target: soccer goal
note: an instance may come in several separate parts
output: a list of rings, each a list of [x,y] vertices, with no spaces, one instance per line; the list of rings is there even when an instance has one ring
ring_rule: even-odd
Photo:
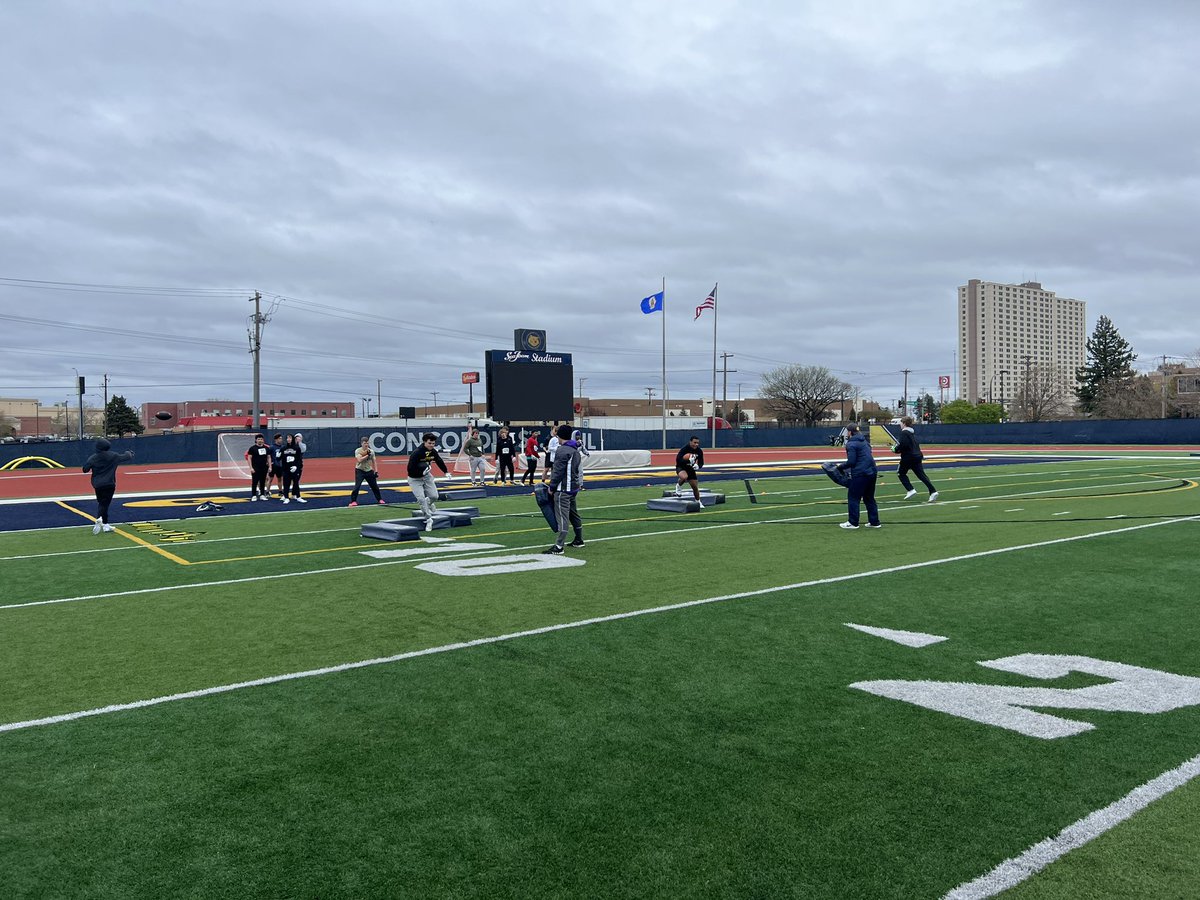
[[[223,479],[244,481],[251,478],[252,472],[245,455],[250,446],[254,445],[256,433],[237,432],[233,433],[218,433],[217,439],[218,478]]]
[[[466,475],[470,474],[470,470],[469,455],[463,452],[459,452],[450,464],[450,470],[452,474],[459,475]],[[497,468],[485,454],[484,458],[484,470],[487,475],[493,475]]]

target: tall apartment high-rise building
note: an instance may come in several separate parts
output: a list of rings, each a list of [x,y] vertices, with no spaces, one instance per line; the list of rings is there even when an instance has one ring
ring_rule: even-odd
[[[1005,284],[972,279],[958,289],[959,352],[958,397],[974,403],[981,401],[1010,401],[1017,396],[1026,373],[1031,365],[1051,374],[1061,387],[1064,399],[1072,399],[1077,369],[1086,364],[1086,302],[1059,297],[1036,282]]]

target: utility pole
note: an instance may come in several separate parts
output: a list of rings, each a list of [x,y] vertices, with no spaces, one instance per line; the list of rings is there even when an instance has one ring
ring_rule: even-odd
[[[109,377],[106,372],[103,376],[103,392],[104,406],[103,423],[104,435],[107,437],[110,432],[109,426],[108,403],[108,387]]]
[[[249,333],[250,351],[253,357],[253,391],[252,414],[252,429],[259,429],[260,413],[260,364],[262,329],[267,318],[261,313],[261,294],[257,289],[250,300],[255,306],[254,313],[251,320],[252,328]]]
[[[437,397],[439,392],[433,390],[431,393],[433,400],[433,405],[435,409],[436,414],[437,402]]]
[[[1164,354],[1162,358],[1162,367],[1161,367],[1163,378],[1161,406],[1161,418],[1166,419],[1167,385],[1168,380],[1167,369],[1167,356]]]
[[[912,370],[907,368],[902,371],[904,375],[904,385],[902,401],[902,415],[908,415],[908,377]]]
[[[381,416],[382,412],[381,393],[381,383],[382,379],[377,379],[376,411],[376,416]]]
[[[652,407],[652,402],[655,389],[651,387],[647,387],[645,390],[647,394],[647,398],[648,408]]]
[[[724,351],[721,353],[723,378],[722,379],[722,415],[728,419],[727,389],[728,385],[727,378],[730,371],[735,373],[739,370],[728,368],[728,359],[735,355]],[[735,426],[740,425],[740,423],[735,423]]]
[[[581,417],[587,415],[587,410],[584,406],[583,401],[583,388],[584,382],[588,379],[585,377],[580,377],[578,380],[578,393],[580,408],[580,412],[579,414]]]
[[[1022,358],[1024,365],[1024,383],[1022,409],[1022,421],[1028,421],[1030,416],[1031,368],[1032,356],[1026,353]]]
[[[362,410],[364,419],[369,417],[369,409],[370,397],[362,397]]]

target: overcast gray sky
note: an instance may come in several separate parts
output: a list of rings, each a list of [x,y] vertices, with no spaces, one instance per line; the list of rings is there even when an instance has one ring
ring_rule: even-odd
[[[903,368],[911,368],[910,394],[953,372],[956,286],[969,280],[1032,281],[1087,302],[1088,331],[1107,314],[1149,368],[1157,355],[1189,355],[1199,348],[1197,240],[1200,203],[1200,2],[795,2],[491,2],[63,2],[0,4],[0,354],[0,395],[67,400],[77,368],[95,393],[102,374],[131,402],[250,397],[249,292],[259,289],[272,306],[263,353],[263,399],[345,399],[374,395],[380,377],[385,407],[467,399],[460,372],[482,369],[485,349],[510,347],[514,327],[546,328],[550,350],[572,351],[587,396],[641,396],[660,383],[661,321],[638,310],[665,275],[670,395],[694,397],[711,392],[712,320],[693,321],[694,308],[719,281],[718,350],[732,354],[729,394],[755,395],[762,373],[782,363],[825,364],[883,404],[900,396]]]

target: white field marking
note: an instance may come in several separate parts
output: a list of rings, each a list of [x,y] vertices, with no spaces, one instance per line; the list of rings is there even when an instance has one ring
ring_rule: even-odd
[[[921,648],[948,640],[946,636],[940,636],[924,633],[867,626],[851,623],[844,623],[847,627],[906,646],[914,648]]]
[[[184,585],[164,586],[38,601],[0,605],[0,611],[4,610],[138,595],[263,581],[285,578],[345,572],[385,565],[397,565],[407,560],[360,564],[262,576],[254,576]],[[776,519],[761,519],[750,522],[726,523],[711,525],[699,525],[631,534],[588,539],[592,543],[650,537],[689,534],[696,531],[746,527],[808,521],[825,518],[839,518],[844,514],[839,511],[805,516],[787,517]],[[924,506],[901,503],[893,507],[882,507],[880,512],[890,512],[920,509]],[[1198,517],[1182,517],[1136,527],[1191,520]],[[517,550],[535,550],[541,544],[510,549]],[[951,500],[937,505],[941,506],[964,502]],[[1061,540],[1072,540],[1092,535],[1083,535]],[[1005,552],[1006,548],[999,548],[992,552]],[[997,497],[982,500],[1004,499]]]
[[[1128,517],[1124,514],[1119,514],[1111,516],[1104,517],[1107,519],[1119,519]]]
[[[1024,511],[1024,509],[1022,508],[1016,508],[1012,509],[1006,510],[1006,512],[1015,512]]]
[[[464,543],[456,545],[439,544],[431,546],[417,546],[400,549],[384,549],[360,551],[362,555],[377,559],[395,559],[410,558],[416,556],[426,556],[437,553],[478,552],[499,549],[503,549],[502,545],[491,543]]]
[[[1070,515],[1072,511],[1062,511],[1058,512],[1052,513],[1052,516],[1057,516]]]
[[[442,576],[478,576],[515,573],[581,566],[585,565],[585,560],[564,555],[549,555],[542,553],[535,554],[523,554],[484,558],[480,557],[452,560],[440,560],[418,564],[415,568]]]
[[[987,481],[1004,478],[1027,478],[1031,476],[1053,475],[1057,476],[1091,473],[1088,477],[1103,477],[1106,472],[1127,472],[1130,466],[1111,466],[1103,468],[1098,475],[1094,469],[1080,470],[1023,472],[1017,473],[984,473],[977,475],[956,476],[959,482],[974,481]],[[277,535],[254,535],[225,538],[217,538],[193,542],[195,544],[222,541],[265,539],[272,537],[286,537],[296,534],[306,534],[321,533],[321,531],[284,532]],[[291,514],[302,510],[288,510],[278,509],[267,513],[246,511],[242,512],[230,511],[223,518],[238,517],[248,515],[266,515]],[[795,496],[827,489],[809,487],[802,489],[770,492],[774,497]],[[43,527],[45,528],[15,529],[0,534],[13,534],[36,533],[46,531],[59,531],[63,526]],[[603,510],[642,506],[641,502],[590,506],[584,510]],[[17,498],[8,500],[0,500],[0,505],[36,502],[49,502],[44,498]],[[511,515],[482,516],[478,518],[533,518],[525,514],[509,514]],[[76,497],[56,498],[68,501],[82,501],[95,499],[90,495],[80,495]],[[177,522],[190,522],[189,518],[155,520],[162,523]],[[971,470],[979,467],[956,467],[946,467],[945,471]],[[1006,495],[1012,497],[1033,496],[1035,492],[1021,492],[1016,494]],[[1137,486],[1138,483],[1125,483],[1116,485],[1103,485],[1098,487],[1129,486]],[[966,500],[942,500],[941,504],[970,502]],[[345,529],[327,529],[323,531],[354,531],[354,527]],[[1112,461],[1110,457],[1098,457],[1095,461]],[[310,511],[321,510],[328,511],[330,507],[315,507]],[[125,496],[148,496],[145,494],[125,495],[117,494],[118,498]],[[819,500],[829,499],[828,495],[812,499]],[[392,507],[407,505],[402,503],[391,503]],[[162,492],[166,495],[174,496],[176,492]],[[734,493],[732,499],[744,499]],[[1004,499],[1004,497],[981,498],[984,499]],[[1137,462],[1135,458],[1130,458],[1130,462]],[[808,477],[798,475],[784,477]],[[1186,477],[1181,474],[1170,477]],[[1054,493],[1052,490],[1039,493]],[[1067,488],[1060,488],[1056,490],[1067,490]],[[122,549],[139,549],[134,547]],[[1200,474],[1192,477],[1200,478]]]
[[[850,684],[851,688],[1040,739],[1051,740],[1090,731],[1097,727],[1092,723],[1036,711],[1040,709],[1091,710],[1153,714],[1200,704],[1200,678],[1082,656],[1035,654],[1023,654],[977,663],[982,666],[1044,680],[1057,679],[1078,672],[1110,679],[1107,683],[1081,688],[1054,688],[924,680],[875,680]]]
[[[1108,806],[1092,812],[1065,828],[1055,836],[1035,844],[1019,855],[1006,860],[984,875],[960,885],[945,895],[944,900],[984,900],[995,896],[1025,881],[1071,851],[1086,844],[1117,826],[1159,799],[1200,776],[1200,754],[1135,788],[1123,797]]]
[[[111,713],[154,706],[175,701],[210,696],[244,688],[261,686],[396,662],[413,658],[600,624],[724,602],[831,584],[847,582],[963,561],[1126,533],[1178,523],[1200,521],[1199,515],[1147,523],[1094,533],[996,549],[771,587],[634,610],[455,643],[382,657],[206,688],[153,698],[18,722],[0,724],[0,733],[76,720]],[[333,570],[322,570],[326,572],[399,564],[394,561]],[[146,593],[154,591],[206,586],[202,585],[186,585],[173,588],[158,588],[126,593]],[[284,575],[239,579],[222,583],[246,583]]]
[[[275,538],[287,538],[308,535],[343,532],[358,532],[357,526],[349,528],[325,529],[293,532],[275,532],[269,535],[254,535],[219,538],[204,538],[188,542],[188,546],[225,542]],[[125,551],[138,551],[145,548],[135,545],[122,545],[124,546],[95,549],[84,549],[5,557],[0,557],[0,562],[104,552]],[[173,525],[181,530],[186,530],[186,525],[194,521],[189,519],[172,519],[170,520],[154,520],[153,525]],[[121,523],[122,527],[131,528],[134,523]],[[85,524],[79,527],[90,527]]]
[[[79,555],[109,552],[144,550],[141,546],[133,544],[126,544],[119,546],[90,549],[81,549],[69,551],[60,551],[47,553],[0,557],[0,562],[25,560],[54,557]]]
[[[225,538],[217,538],[192,542],[193,545],[226,541],[251,540],[263,540],[275,537],[289,537],[300,535],[326,533],[356,530],[353,528],[343,528],[281,533],[270,535],[254,535]],[[35,605],[44,605],[81,600],[98,599],[125,595],[126,592],[116,592],[111,594],[94,595],[45,601],[38,601],[25,604],[12,604],[5,606],[0,605],[0,610]],[[776,522],[804,521],[814,518],[824,518],[834,514],[823,514],[821,515],[770,520],[761,520],[751,523],[730,523],[720,526],[698,526],[705,529],[716,527],[738,527],[742,525],[761,524]],[[630,507],[641,507],[641,502],[627,504],[616,504],[594,507],[587,507],[584,511],[590,511]],[[1046,491],[1034,492],[1022,492],[1008,496],[1032,496],[1064,490],[1062,487]],[[506,516],[490,516],[478,518],[530,518],[529,514],[519,513]],[[884,508],[885,512],[920,508],[912,505],[901,505],[896,507]],[[1135,485],[1141,482],[1122,483],[1096,486],[1092,485],[1086,487],[1119,487]],[[810,490],[783,491],[777,492],[778,496],[808,493]],[[325,571],[344,571],[345,567],[331,570],[315,570],[310,573],[291,573],[291,575],[312,574],[320,574]],[[960,504],[970,502],[965,500],[945,500],[940,505]],[[95,552],[88,550],[79,551],[62,551],[57,555],[70,555],[76,552]],[[187,523],[189,519],[172,519],[162,521],[168,523],[172,522]],[[152,588],[127,593],[148,593],[161,589]],[[256,513],[255,515],[283,514],[288,511],[278,510],[271,513]],[[650,532],[650,534],[669,534],[678,533],[677,531]],[[597,540],[623,539],[622,535],[608,538],[592,539]],[[111,549],[137,550],[142,548],[132,547],[110,548]],[[978,499],[988,500],[1004,499],[1004,497],[987,497]],[[976,505],[959,507],[963,509],[971,509],[980,508]],[[54,530],[58,529],[32,529],[29,531]],[[212,582],[211,585],[218,585],[224,582]],[[683,531],[697,530],[694,527]],[[280,575],[268,577],[286,577]]]
[[[1149,459],[1157,461],[1167,460],[1194,463],[1194,459],[1187,457],[1160,456],[1150,457],[1081,457],[1071,457],[1071,460],[1106,462],[1122,460],[1134,463]],[[0,505],[18,505],[33,502],[45,502],[56,500],[71,502],[94,500],[90,493],[64,497],[20,498],[0,499]],[[179,497],[181,492],[174,490],[147,492],[143,491],[118,493],[115,499],[135,499],[143,497]],[[1044,474],[1040,471],[1017,473],[990,473],[960,478],[960,480],[976,480],[1023,477]],[[314,490],[330,490],[344,488],[349,491],[344,482],[305,485]],[[801,464],[819,465],[819,461],[802,459],[798,460],[776,460],[769,463],[781,466]],[[60,469],[54,472],[34,473],[15,477],[22,478],[45,478],[62,477]],[[405,490],[406,479],[381,481],[382,486],[397,490]],[[1069,470],[1052,474],[1079,474],[1085,472],[1096,472],[1095,468],[1083,470]],[[241,490],[226,491],[224,485],[207,490],[209,494],[217,492],[228,494]],[[1107,466],[1099,471],[1126,471],[1130,466]],[[195,491],[186,491],[181,493],[199,498],[207,491],[202,488]],[[951,457],[968,457],[987,458],[978,454],[959,454],[947,453]],[[649,472],[660,471],[667,472],[672,471],[672,467],[660,467],[655,469],[640,469]],[[709,468],[738,467],[747,464],[718,464]],[[166,471],[212,471],[213,467],[192,469]],[[962,468],[971,469],[977,467],[971,466],[944,467],[946,471]],[[626,474],[619,470],[607,470],[604,474]],[[61,525],[51,529],[24,529],[19,531],[57,530]],[[1021,455],[1015,454],[1004,458],[1019,460]],[[130,469],[130,475],[149,473]],[[241,515],[250,514],[248,510],[244,513],[232,512],[228,515]],[[273,512],[294,512],[297,510],[276,510]],[[451,483],[451,488],[460,486]]]
[[[0,605],[0,610],[16,609],[157,593],[164,593],[199,588],[223,586],[313,575],[336,574],[407,563],[411,560],[390,560],[385,561],[269,575],[220,580],[190,584],[162,586],[64,598]],[[763,521],[698,525],[675,529],[653,531],[588,539],[589,543],[689,534],[699,531],[746,527],[783,522],[800,521],[810,518],[841,517],[844,512],[822,514],[818,516],[777,519]],[[536,545],[504,549],[511,551],[534,550],[545,547],[543,542]]]

